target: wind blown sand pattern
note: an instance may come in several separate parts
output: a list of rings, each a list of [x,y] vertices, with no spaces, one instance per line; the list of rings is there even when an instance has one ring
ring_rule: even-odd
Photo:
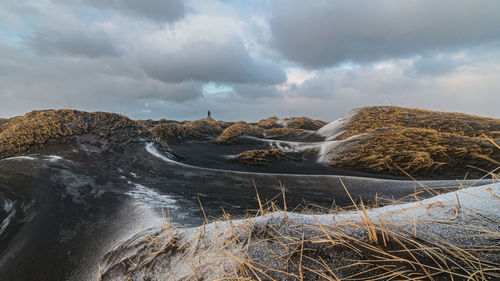
[[[500,230],[498,209],[500,205],[500,183],[482,186],[473,186],[412,203],[368,209],[363,201],[354,201],[354,211],[336,211],[330,214],[301,214],[282,211],[273,211],[275,204],[269,209],[259,208],[256,217],[252,216],[233,221],[228,214],[223,220],[206,223],[199,227],[186,229],[175,229],[167,225],[164,229],[147,231],[119,244],[105,256],[102,265],[101,280],[165,280],[166,275],[170,280],[385,280],[390,278],[403,279],[459,280],[466,278],[470,280],[492,280],[500,277],[499,249]]]

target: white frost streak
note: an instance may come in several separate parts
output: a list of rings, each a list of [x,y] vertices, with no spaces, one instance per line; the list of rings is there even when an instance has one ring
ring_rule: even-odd
[[[8,215],[2,222],[0,226],[0,235],[4,232],[11,221],[14,217],[16,213],[16,211],[14,208],[14,202],[10,201],[11,200],[4,199],[3,201],[4,209],[8,214]]]
[[[348,114],[341,118],[331,122],[319,129],[316,133],[317,134],[321,136],[325,137],[326,140],[334,140],[340,135],[345,132],[344,127],[358,112],[358,110],[352,110],[352,111],[348,113]]]
[[[454,212],[446,212],[455,209],[458,204],[457,198],[459,198],[461,208],[464,210],[471,210],[476,214],[480,214],[495,219],[499,219],[498,211],[500,207],[500,201],[492,194],[500,194],[500,183],[486,185],[469,187],[453,192],[443,194],[421,201],[412,203],[393,205],[368,210],[367,214],[372,222],[379,222],[384,221],[403,225],[414,220],[424,222],[429,220],[449,222],[449,217]],[[290,219],[298,220],[307,223],[315,224],[315,218],[322,221],[335,223],[342,222],[358,222],[363,214],[356,212],[348,212],[339,214],[312,215],[292,213],[287,213],[286,216]],[[268,220],[272,218],[284,218],[285,212],[276,212],[252,219],[254,223]],[[232,220],[233,224],[243,223],[244,224],[248,223],[246,219],[240,220]],[[438,210],[427,210],[435,205]],[[224,227],[226,222],[220,222],[219,227]],[[466,219],[462,223],[467,224]],[[459,228],[458,222],[456,222]]]
[[[48,156],[44,159],[50,162],[56,162],[60,160],[63,160],[63,158],[57,155],[50,155]]]
[[[147,205],[162,205],[165,207],[167,204],[169,208],[174,209],[178,209],[177,202],[173,197],[169,195],[161,194],[155,190],[140,184],[128,181],[129,184],[133,184],[134,188],[126,193],[128,195],[137,200],[137,202],[144,203]]]
[[[14,156],[16,157],[11,157],[3,159],[0,160],[1,161],[18,160],[36,160],[36,158],[31,156]]]

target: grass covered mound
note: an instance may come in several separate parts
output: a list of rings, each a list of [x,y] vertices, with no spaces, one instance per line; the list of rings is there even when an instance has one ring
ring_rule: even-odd
[[[328,164],[338,167],[385,174],[397,174],[402,175],[408,173],[415,176],[436,176],[463,177],[467,174],[480,175],[497,167],[500,163],[500,152],[496,148],[500,142],[499,136],[500,128],[500,120],[457,113],[436,112],[425,110],[383,106],[357,109],[353,116],[342,128],[343,132],[335,140],[343,140],[340,145],[333,146],[327,153]]]
[[[272,137],[281,137],[294,136],[307,131],[316,130],[326,124],[326,122],[319,120],[315,120],[305,117],[293,117],[281,119],[275,116],[266,119],[260,120],[256,126],[242,121],[233,124],[222,132],[216,140],[215,143],[220,144],[230,144],[236,142],[237,138],[241,136]]]
[[[23,116],[16,117],[9,119],[1,124],[2,129],[0,132],[0,158],[7,157],[19,153],[25,152],[34,147],[43,146],[49,139],[63,141],[72,136],[86,134],[91,134],[118,142],[124,142],[136,138],[152,139],[152,135],[148,131],[148,130],[136,122],[122,115],[117,114],[100,112],[90,113],[74,110],[65,109],[63,110],[52,110],[32,111]]]
[[[483,117],[460,113],[432,111],[428,110],[390,106],[374,106],[357,109],[350,121],[344,126],[345,132],[337,138],[344,139],[353,136],[373,131],[378,129],[391,128],[414,128],[434,130],[438,132],[444,132],[459,136],[478,137],[484,134],[493,138],[500,137],[500,119]]]
[[[283,128],[272,128],[265,131],[265,136],[268,137],[287,136],[292,136],[297,135],[301,133],[308,131],[303,129]]]
[[[212,137],[217,136],[223,132],[223,129],[229,126],[227,122],[217,121],[212,119],[206,118],[193,121],[190,121],[182,123],[178,122],[166,122],[155,125],[152,128],[152,133],[156,136],[164,138],[180,138],[187,139],[206,140]]]
[[[218,137],[215,142],[218,144],[230,144],[235,142],[238,137],[243,136],[253,136],[262,137],[264,134],[264,129],[247,123],[242,121],[235,123],[223,131]]]
[[[9,119],[4,118],[0,118],[0,132],[4,130],[6,126],[5,125],[8,121]]]
[[[271,149],[256,150],[246,151],[239,154],[231,161],[234,162],[250,165],[261,166],[268,165],[270,161],[282,159],[287,159],[287,156],[276,148],[269,148]]]
[[[257,125],[262,128],[268,129],[283,128],[295,129],[310,130],[315,131],[327,124],[327,122],[311,119],[307,117],[293,117],[285,118],[281,119],[276,116],[272,116],[272,117],[265,119],[260,120]]]

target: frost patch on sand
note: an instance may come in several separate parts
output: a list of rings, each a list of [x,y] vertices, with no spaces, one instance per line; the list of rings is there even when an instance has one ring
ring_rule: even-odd
[[[16,211],[14,208],[14,203],[16,203],[12,201],[4,198],[1,198],[4,211],[8,214],[6,218],[4,219],[0,225],[0,236],[4,232],[10,223],[13,218],[15,217]]]
[[[186,276],[192,276],[195,268],[198,279],[209,280],[237,279],[230,273],[243,259],[249,267],[259,272],[286,272],[290,274],[273,274],[273,280],[288,280],[291,274],[300,274],[301,267],[288,267],[293,256],[286,258],[289,253],[296,251],[301,241],[308,241],[308,251],[318,252],[328,257],[324,262],[326,268],[331,268],[339,279],[344,279],[358,272],[349,270],[339,271],[360,258],[359,253],[375,248],[369,244],[364,222],[368,216],[371,223],[383,222],[387,230],[398,235],[387,236],[390,242],[399,237],[411,237],[416,233],[419,243],[435,243],[452,247],[456,245],[461,249],[475,249],[482,246],[496,248],[495,239],[498,239],[498,218],[500,183],[490,185],[466,188],[418,202],[372,209],[367,212],[353,212],[317,215],[277,212],[250,219],[218,221],[195,228],[151,230],[140,233],[128,240],[120,243],[110,252],[106,254],[101,264],[102,281],[116,281],[130,278],[136,280],[151,278],[151,280],[163,280],[165,276],[169,276],[169,280],[185,280]],[[304,264],[304,268],[311,268],[318,261],[299,260],[297,256],[293,261]],[[398,258],[397,252],[389,249],[391,259]],[[349,251],[342,245],[352,245],[356,251]],[[124,261],[130,261],[134,266],[122,266]],[[485,259],[495,259],[494,256],[484,256]],[[489,266],[486,271],[491,270],[495,266]],[[165,252],[169,253],[165,255],[155,254]],[[381,253],[386,253],[380,245]],[[342,246],[331,245],[335,242]],[[447,255],[453,261],[453,256]],[[433,255],[427,254],[433,259]]]
[[[173,196],[159,193],[159,192],[153,189],[140,184],[129,181],[127,182],[134,186],[133,189],[125,193],[131,197],[137,200],[138,203],[144,203],[151,206],[162,207],[160,206],[167,207],[171,209],[177,209],[180,207],[176,205],[177,201]]]
[[[158,151],[158,150],[154,148],[154,144],[152,143],[147,143],[146,146],[146,150],[153,155],[167,162],[175,163],[180,165],[189,166],[191,165],[187,165],[174,160],[175,158],[173,155],[167,152],[162,153]]]
[[[50,155],[48,156],[44,159],[50,162],[56,162],[64,159],[60,156],[56,155]]]
[[[247,136],[245,138],[256,140],[269,143],[269,145],[278,149],[279,151],[287,153],[301,153],[311,151],[317,151],[318,155],[317,161],[321,163],[328,163],[331,158],[329,154],[330,151],[340,145],[348,139],[344,140],[334,140],[319,142],[306,142],[288,141],[265,139],[260,139],[255,137]]]
[[[131,203],[138,211],[143,212],[147,210],[148,214],[145,218],[156,222],[155,225],[159,220],[161,224],[163,218],[170,221],[174,227],[185,227],[192,224],[188,222],[192,216],[194,206],[183,198],[169,194],[165,194],[153,188],[148,187],[138,183],[127,181],[133,188],[125,193],[133,199]]]
[[[17,160],[36,160],[36,158],[32,156],[16,156],[12,157],[6,158],[0,160],[0,161]]]
[[[343,117],[334,121],[333,121],[319,129],[316,133],[317,134],[321,136],[325,137],[326,140],[334,140],[340,135],[345,132],[344,127],[359,111],[360,110],[353,110]]]

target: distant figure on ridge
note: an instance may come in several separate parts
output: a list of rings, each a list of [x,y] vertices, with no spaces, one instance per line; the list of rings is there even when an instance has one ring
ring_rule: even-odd
[[[209,110],[208,111],[208,112],[207,116],[208,114],[208,119],[212,119],[211,115],[211,111]]]

